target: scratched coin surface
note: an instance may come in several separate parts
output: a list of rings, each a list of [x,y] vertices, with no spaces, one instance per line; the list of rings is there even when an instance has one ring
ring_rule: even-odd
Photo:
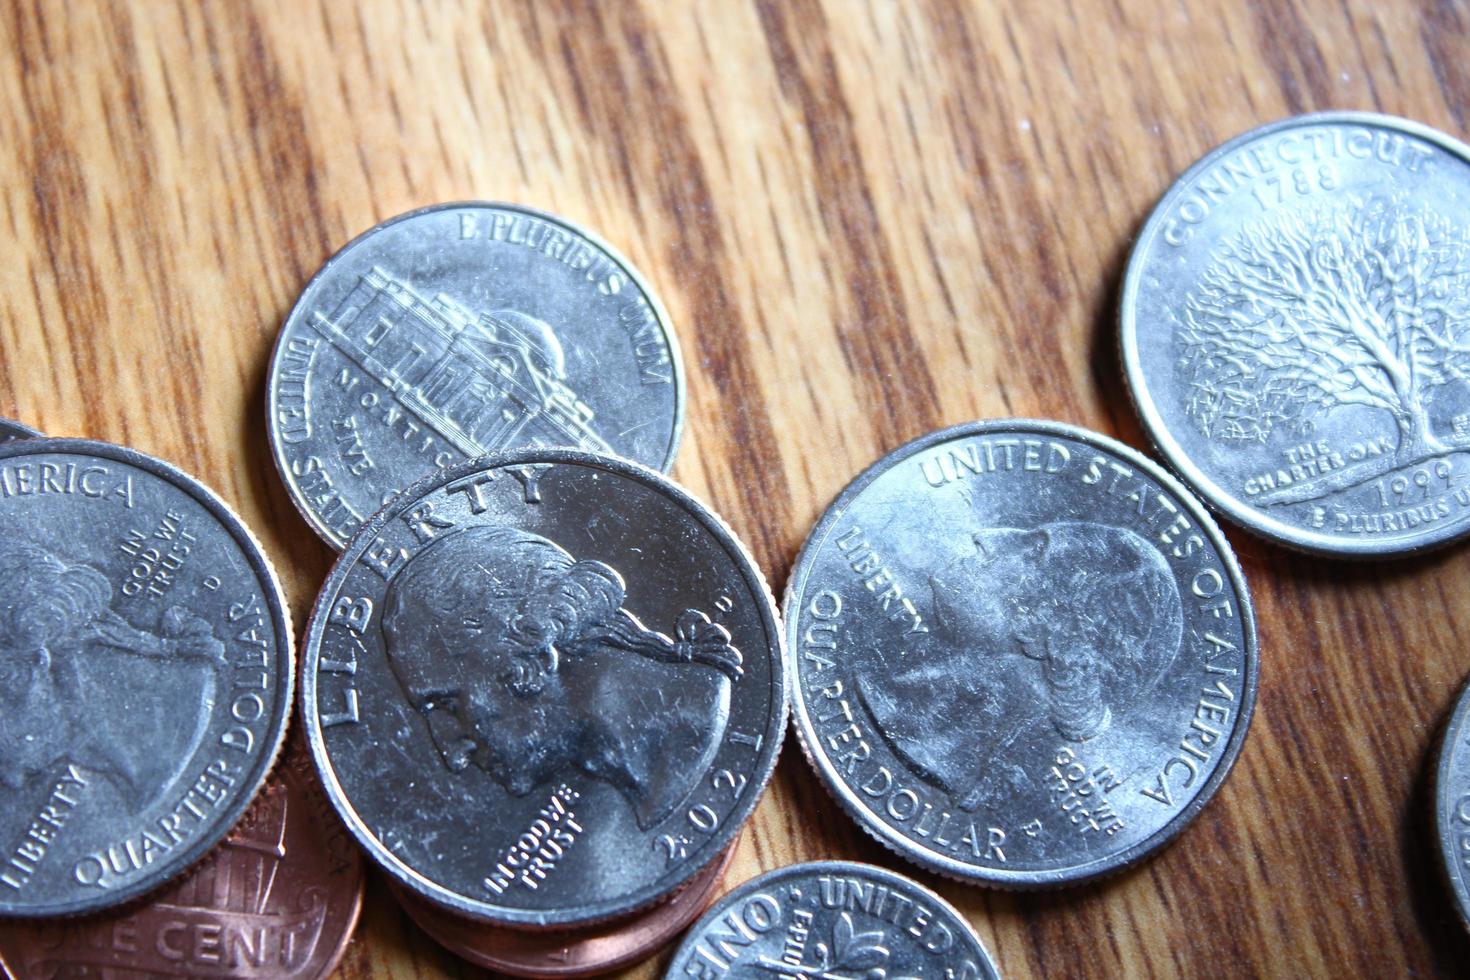
[[[1435,794],[1435,825],[1449,885],[1462,921],[1470,928],[1470,685],[1462,691],[1444,736],[1440,751]]]
[[[671,467],[680,437],[685,387],[675,335],[660,302],[634,268],[593,234],[561,218],[515,205],[471,202],[430,207],[387,220],[355,239],[329,260],[305,288],[283,327],[269,371],[267,412],[274,457],[294,502],[316,532],[337,549],[392,495],[441,466],[490,452],[526,446],[559,446],[622,456],[663,471]]]
[[[1028,420],[998,420],[960,426],[921,437],[880,460],[845,489],[820,520],[798,557],[786,596],[787,649],[796,724],[806,754],[835,796],[868,831],[900,854],[940,873],[1007,887],[1059,886],[1103,876],[1164,845],[1196,815],[1223,781],[1246,735],[1256,692],[1257,652],[1252,604],[1233,553],[1199,501],[1158,466],[1116,441],[1073,426]]]
[[[890,980],[993,980],[1000,976],[978,936],[961,914],[933,891],[893,871],[858,862],[819,861],[778,868],[741,885],[715,904],[692,928],[670,962],[665,978],[810,978],[886,978]]]
[[[160,885],[201,858],[239,819],[275,761],[289,715],[293,681],[292,632],[275,574],[248,530],[210,490],[168,464],[126,448],[82,440],[32,439],[0,445],[0,579],[7,589],[0,615],[0,915],[35,916],[83,913],[115,905]]]
[[[393,893],[412,920],[437,942],[456,955],[476,965],[516,976],[538,978],[562,978],[595,976],[639,962],[666,945],[706,909],[718,890],[734,851],[734,844],[673,896],[651,908],[617,920],[575,930],[513,928],[488,924],[449,912],[397,886]]]
[[[1292,118],[1248,132],[1213,151],[1187,171],[1161,200],[1140,233],[1129,261],[1120,304],[1121,346],[1126,375],[1145,426],[1163,456],[1213,507],[1255,532],[1283,544],[1327,555],[1366,556],[1412,553],[1470,532],[1470,149],[1448,136],[1405,120],[1369,114],[1333,113]]]
[[[428,899],[465,915],[511,925],[583,925],[630,913],[666,897],[714,860],[737,834],[769,778],[784,730],[785,704],[779,620],[765,582],[740,543],[719,518],[658,473],[627,461],[570,450],[528,449],[459,464],[432,475],[392,501],[354,538],[334,568],[316,604],[305,641],[301,699],[304,724],[329,796],[370,855],[402,884]]]
[[[15,440],[33,438],[42,434],[37,431],[16,421],[0,417],[0,443],[10,442]]]
[[[364,875],[361,854],[329,808],[303,746],[294,744],[235,828],[207,858],[160,891],[122,909],[89,916],[34,922],[0,922],[0,962],[16,980],[56,980],[60,978],[99,978],[103,980],[163,980],[182,977],[227,980],[319,980],[332,972],[349,943],[361,905]]]

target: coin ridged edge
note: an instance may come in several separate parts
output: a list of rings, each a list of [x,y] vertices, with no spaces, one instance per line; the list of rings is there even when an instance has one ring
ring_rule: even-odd
[[[852,500],[894,464],[943,442],[957,438],[1013,431],[1049,433],[1096,445],[1133,464],[1178,498],[1208,536],[1238,596],[1245,641],[1241,650],[1247,673],[1242,688],[1242,709],[1222,757],[1202,789],[1156,832],[1114,855],[1090,864],[1099,866],[1080,874],[1068,870],[1023,871],[999,874],[936,856],[904,837],[883,832],[887,826],[845,796],[808,741],[818,737],[805,731],[806,713],[801,697],[793,636],[786,643],[790,713],[800,749],[826,791],[863,831],[896,855],[921,868],[957,882],[982,885],[1008,891],[1029,891],[1089,884],[1117,875],[1164,848],[1179,836],[1214,797],[1234,767],[1253,720],[1259,673],[1259,645],[1254,606],[1244,574],[1225,536],[1196,495],[1158,463],[1110,436],[1064,422],[1022,418],[1005,418],[961,423],[922,435],[881,456],[852,479],[822,513],[798,553],[784,593],[782,612],[785,623],[794,625],[793,608],[804,585],[808,554],[814,555]]]
[[[1470,876],[1463,873],[1457,877],[1451,869],[1458,856],[1452,842],[1439,795],[1449,786],[1455,743],[1470,730],[1470,682],[1465,682],[1458,691],[1450,719],[1446,725],[1436,754],[1435,773],[1431,804],[1433,829],[1437,838],[1442,880],[1450,895],[1463,925],[1470,930]],[[1466,892],[1455,886],[1457,881],[1465,885]]]
[[[722,844],[733,842],[747,825],[766,790],[782,750],[790,713],[790,694],[787,686],[785,625],[767,578],[742,540],[722,516],[670,476],[638,462],[619,457],[562,448],[524,447],[468,459],[429,474],[398,493],[363,525],[336,558],[313,605],[302,642],[298,710],[312,760],[333,809],[376,866],[421,897],[459,915],[497,926],[540,929],[592,926],[646,910],[680,890],[723,854],[723,845],[706,860],[690,864],[673,883],[627,906],[580,916],[557,916],[546,913],[523,913],[504,917],[455,903],[453,894],[402,862],[385,862],[381,856],[387,849],[343,810],[353,810],[330,765],[320,727],[307,706],[315,696],[316,682],[307,668],[313,660],[330,602],[329,593],[353,565],[359,539],[366,545],[395,515],[400,502],[414,500],[437,483],[480,470],[535,463],[595,465],[622,476],[647,483],[682,506],[700,523],[710,527],[735,564],[753,574],[754,590],[777,647],[771,676],[777,710],[762,734],[772,741],[769,759],[751,773],[749,804]]]

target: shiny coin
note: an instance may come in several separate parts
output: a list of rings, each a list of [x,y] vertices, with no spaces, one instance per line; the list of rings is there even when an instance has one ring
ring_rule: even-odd
[[[1434,804],[1437,834],[1451,891],[1463,921],[1470,927],[1470,685],[1461,694],[1445,735],[1440,751]]]
[[[1138,238],[1127,268],[1120,309],[1123,364],[1144,424],[1167,460],[1212,506],[1249,529],[1283,544],[1328,555],[1359,556],[1404,554],[1441,544],[1470,532],[1470,148],[1442,134],[1405,120],[1368,114],[1332,113],[1293,118],[1246,133],[1215,150],[1185,173],[1159,203]]]
[[[221,980],[317,980],[331,974],[350,940],[361,905],[364,869],[359,851],[331,812],[303,747],[293,747],[239,823],[209,857],[162,891],[124,909],[92,916],[39,923],[0,923],[0,961],[17,980],[96,977],[108,980],[147,980],[201,976]]]
[[[455,915],[397,886],[393,890],[403,908],[418,926],[448,950],[474,964],[517,976],[539,978],[566,978],[598,975],[641,961],[663,947],[705,910],[719,888],[734,851],[734,845],[675,895],[656,906],[617,921],[573,931],[514,929],[485,923]]]
[[[656,297],[628,262],[590,233],[554,216],[508,204],[462,203],[426,208],[385,221],[345,246],[309,283],[289,316],[276,347],[268,382],[268,419],[275,459],[294,501],[314,530],[337,549],[394,493],[442,466],[489,452],[525,446],[557,446],[613,454],[664,470],[672,464],[680,436],[684,398],[681,364],[672,328]]]
[[[0,915],[33,916],[84,913],[119,904],[165,882],[197,861],[235,825],[272,765],[286,728],[293,682],[292,633],[276,576],[247,529],[211,491],[170,465],[127,448],[80,440],[32,439],[0,445],[0,579],[7,585],[0,611]]]
[[[946,980],[977,980],[1000,976],[974,930],[957,911],[934,892],[905,877],[882,868],[854,862],[819,861],[780,868],[757,877],[729,893],[696,923],[673,957],[665,978],[869,978],[942,978]]]
[[[405,886],[448,909],[504,925],[584,925],[630,913],[662,900],[717,858],[739,831],[769,777],[785,726],[780,624],[762,576],[721,520],[656,472],[615,458],[542,448],[466,462],[433,475],[392,501],[351,541],[324,586],[307,632],[301,709],[316,760],[334,804],[370,854]]]
[[[37,437],[41,435],[38,431],[13,420],[0,418],[0,443],[8,442],[20,439],[25,439]]]
[[[1035,887],[1078,882],[1110,873],[1162,846],[1193,818],[1222,783],[1246,735],[1256,690],[1257,649],[1251,600],[1232,552],[1198,500],[1156,465],[1112,439],[1059,423],[1004,419],[938,431],[900,448],[860,475],[829,508],[803,547],[788,587],[785,607],[795,715],[805,752],[831,790],[867,830],[903,856],[942,873],[1002,886]]]

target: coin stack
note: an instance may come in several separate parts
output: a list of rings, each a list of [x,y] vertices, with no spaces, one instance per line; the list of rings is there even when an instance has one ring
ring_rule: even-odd
[[[118,969],[216,976],[320,976],[330,970],[356,920],[365,852],[411,919],[446,948],[477,964],[528,977],[601,973],[661,948],[698,917],[668,966],[668,976],[999,976],[972,926],[933,891],[883,867],[826,860],[771,870],[713,903],[737,840],[770,778],[791,707],[803,755],[838,805],[899,858],[957,881],[1007,888],[1047,888],[1098,880],[1146,859],[1183,831],[1221,787],[1241,751],[1258,691],[1259,648],[1250,589],[1212,510],[1277,544],[1345,558],[1412,554],[1470,534],[1470,238],[1470,204],[1457,193],[1470,148],[1404,119],[1341,113],[1297,117],[1241,135],[1201,160],[1163,197],[1134,244],[1119,308],[1122,363],[1143,424],[1169,469],[1116,440],[1057,420],[972,420],[909,441],[858,475],[815,524],[791,571],[781,617],[762,574],[726,522],[668,478],[683,424],[683,373],[670,320],[645,280],[607,244],[565,220],[516,205],[436,205],[388,220],[348,244],[308,283],[282,330],[267,380],[271,446],[283,480],[309,526],[340,555],[314,603],[300,654],[301,741],[275,770],[293,694],[292,632],[274,573],[249,532],[213,493],[167,464],[125,448],[10,429],[0,452],[0,563],[11,597],[0,611],[3,866],[0,881],[0,963],[24,980]],[[1470,922],[1470,691],[1445,731],[1434,810],[1449,880]]]

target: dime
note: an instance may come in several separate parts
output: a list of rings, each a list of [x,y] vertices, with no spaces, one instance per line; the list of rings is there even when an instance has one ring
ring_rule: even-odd
[[[1327,555],[1366,556],[1412,553],[1470,532],[1470,149],[1445,135],[1405,120],[1355,112],[1294,117],[1247,133],[1218,148],[1188,170],[1166,194],[1143,227],[1129,261],[1119,308],[1124,368],[1145,427],[1169,463],[1216,509],[1249,529],[1282,544]]]
[[[306,636],[302,684],[303,722],[330,798],[371,856],[410,890],[459,913],[507,925],[585,925],[630,913],[664,898],[716,858],[737,834],[769,777],[784,729],[785,705],[779,620],[762,576],[724,523],[664,477],[635,463],[570,450],[532,449],[470,461],[439,472],[392,500],[348,545],[319,596]]]
[[[696,923],[676,952],[664,977],[724,978],[795,977],[828,978],[884,977],[975,980],[1000,976],[970,924],[940,896],[904,876],[882,868],[857,862],[819,861],[778,868],[743,884],[723,898]]]
[[[23,439],[38,437],[41,433],[23,424],[10,419],[0,418],[0,443]]]
[[[136,451],[99,442],[42,438],[0,445],[0,573],[7,595],[0,607],[0,904],[0,915],[35,916],[83,913],[113,906],[158,886],[196,862],[236,824],[275,760],[287,723],[293,683],[292,632],[276,576],[246,527],[211,491],[173,467]]]
[[[514,929],[487,924],[450,913],[396,885],[392,890],[411,919],[440,945],[472,963],[516,976],[558,978],[593,976],[638,962],[664,946],[705,910],[718,890],[734,851],[733,845],[676,894],[660,904],[628,918],[575,931]]]
[[[293,500],[313,529],[338,550],[390,496],[439,467],[492,451],[528,446],[557,446],[613,454],[667,471],[679,443],[684,401],[682,368],[672,327],[656,296],[628,262],[590,233],[558,217],[510,204],[461,203],[426,208],[390,219],[353,240],[325,264],[303,291],[278,340],[268,379],[268,424],[276,462]]]
[[[331,974],[349,942],[362,904],[363,868],[359,850],[341,828],[322,793],[304,748],[294,744],[239,823],[207,859],[160,892],[124,909],[92,916],[39,923],[0,923],[0,962],[16,980],[48,980],[59,977],[102,977],[111,980],[147,980],[186,977],[316,980]]]
[[[1256,692],[1257,649],[1251,601],[1234,555],[1200,503],[1157,465],[1111,439],[1072,426],[1024,419],[973,423],[933,433],[892,452],[858,477],[823,515],[798,557],[784,605],[796,726],[804,749],[828,787],[864,828],[904,857],[942,873],[1000,886],[1035,887],[1079,882],[1108,874],[1162,846],[1196,816],[1224,779],[1246,735]]]
[[[1440,751],[1435,794],[1435,824],[1449,884],[1462,920],[1470,928],[1470,685],[1463,690],[1444,736]]]

